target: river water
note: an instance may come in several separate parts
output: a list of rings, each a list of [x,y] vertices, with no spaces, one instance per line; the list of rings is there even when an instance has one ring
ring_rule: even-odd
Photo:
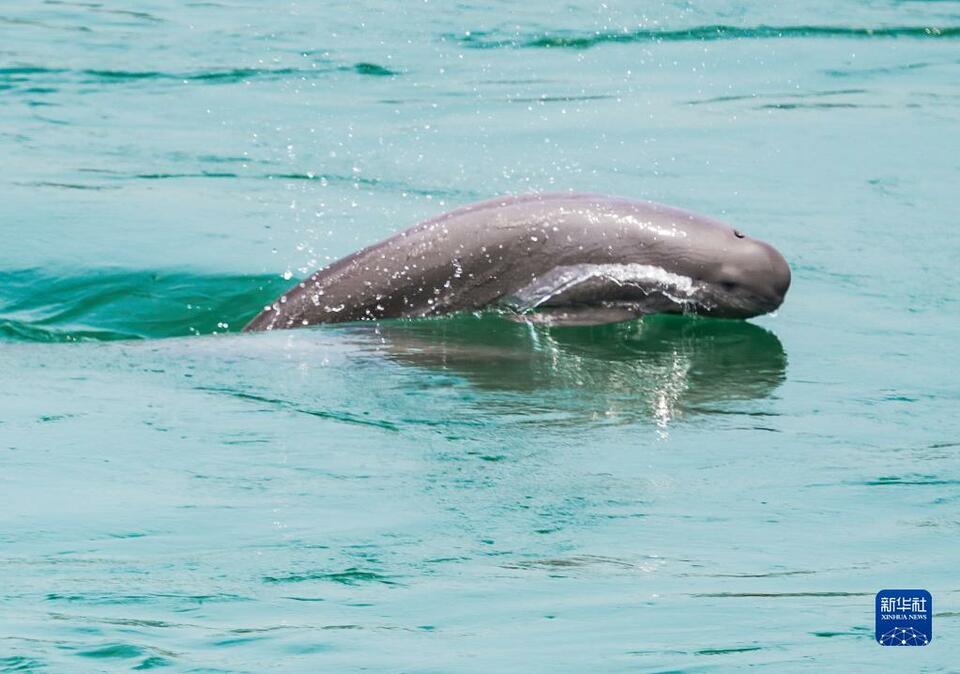
[[[956,189],[960,175],[960,2],[771,3],[747,0],[649,5],[621,2],[372,3],[72,2],[48,0],[0,5],[0,671],[98,672],[156,668],[189,672],[766,671],[955,671],[960,642],[957,572],[960,526],[960,336]],[[492,195],[570,189],[653,199],[720,217],[777,246],[792,264],[794,284],[780,312],[745,323],[661,317],[600,328],[535,329],[488,315],[240,335],[242,324],[298,277],[416,221]],[[874,593],[888,587],[925,588],[934,596],[934,641],[925,648],[882,649],[873,639]]]

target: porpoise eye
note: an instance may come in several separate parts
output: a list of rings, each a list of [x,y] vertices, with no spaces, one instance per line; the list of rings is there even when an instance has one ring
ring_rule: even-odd
[[[734,234],[737,238],[741,239],[745,238],[745,234],[740,231],[735,229]]]
[[[737,283],[730,281],[722,281],[720,284],[723,289],[729,292],[735,290],[737,287]]]

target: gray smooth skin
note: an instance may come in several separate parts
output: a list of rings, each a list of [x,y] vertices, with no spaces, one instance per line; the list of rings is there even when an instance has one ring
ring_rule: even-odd
[[[654,312],[691,313],[730,318],[746,318],[773,311],[781,304],[790,284],[790,267],[776,249],[711,218],[651,202],[592,194],[561,193],[499,198],[463,207],[419,224],[331,264],[289,290],[246,325],[246,331],[292,328],[323,323],[438,315],[461,311],[473,311],[494,305],[519,306],[518,317],[539,322],[562,325],[611,323]],[[645,272],[653,268],[665,278],[683,281],[682,292]],[[545,284],[557,291],[538,294]],[[565,279],[583,277],[580,282],[562,283]]]

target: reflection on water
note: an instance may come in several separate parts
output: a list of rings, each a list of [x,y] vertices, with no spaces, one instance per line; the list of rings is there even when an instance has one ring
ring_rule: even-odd
[[[728,401],[760,399],[770,395],[784,380],[787,358],[779,339],[772,333],[749,322],[668,316],[650,316],[639,321],[602,326],[553,328],[509,321],[493,313],[437,319],[389,322],[351,328],[378,341],[376,349],[395,362],[449,372],[486,391],[525,393],[538,392],[536,396],[514,396],[505,402],[515,411],[554,409],[621,421],[648,417],[662,427],[678,416],[708,410],[711,405]]]

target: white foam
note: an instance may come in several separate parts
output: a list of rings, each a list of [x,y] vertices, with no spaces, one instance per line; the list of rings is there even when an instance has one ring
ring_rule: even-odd
[[[542,305],[551,299],[576,286],[589,280],[602,279],[620,286],[628,285],[638,287],[650,292],[657,291],[680,304],[689,303],[701,285],[689,277],[673,273],[656,265],[630,264],[591,264],[560,266],[537,278],[537,280],[513,294],[509,302],[522,311],[528,311]]]

